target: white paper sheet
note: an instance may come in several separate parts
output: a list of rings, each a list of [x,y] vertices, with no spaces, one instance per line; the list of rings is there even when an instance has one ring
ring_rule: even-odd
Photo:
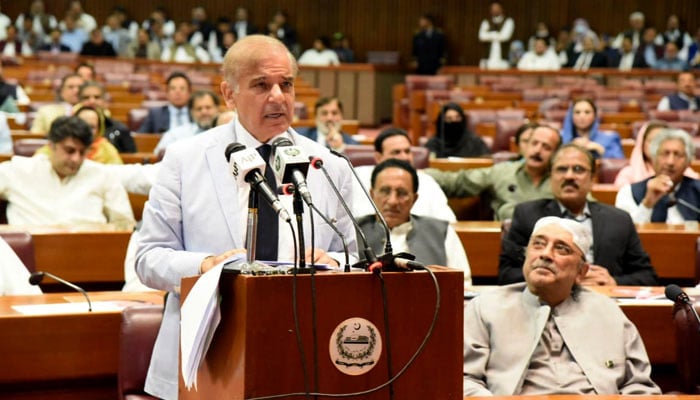
[[[16,311],[25,315],[51,315],[60,314],[81,313],[88,312],[88,302],[77,302],[75,303],[36,304],[24,305],[13,305],[12,308]],[[99,301],[97,302],[92,302],[92,312],[111,312],[123,310],[128,305],[124,302]]]

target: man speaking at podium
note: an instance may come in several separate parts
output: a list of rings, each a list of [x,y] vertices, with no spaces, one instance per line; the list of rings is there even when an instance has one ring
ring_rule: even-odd
[[[180,310],[179,286],[182,278],[206,272],[232,254],[245,251],[246,221],[250,185],[238,183],[230,171],[225,154],[228,145],[234,142],[270,155],[270,144],[279,137],[287,138],[310,156],[321,156],[329,173],[345,199],[351,199],[351,182],[348,167],[323,147],[299,135],[290,128],[294,107],[294,83],[297,73],[296,61],[283,44],[276,39],[260,35],[250,35],[239,41],[228,50],[223,63],[222,95],[228,107],[237,110],[239,116],[231,122],[171,145],[161,164],[161,169],[144,211],[141,245],[138,250],[136,268],[140,278],[147,286],[169,291],[163,320],[155,346],[146,383],[146,391],[160,398],[178,399],[178,362]],[[259,203],[257,260],[293,260],[294,239],[285,224],[262,199]],[[351,221],[332,192],[321,171],[311,169],[306,180],[315,206],[330,219],[335,219],[337,228],[345,235],[352,258],[356,258],[357,247]],[[314,260],[307,259],[316,263],[338,265],[337,260],[344,259],[342,241],[321,218],[316,217]],[[277,187],[269,162],[264,173],[270,186]],[[306,209],[304,236],[310,245],[311,230]],[[282,205],[291,210],[291,196],[281,196]],[[299,250],[311,253],[309,248]]]

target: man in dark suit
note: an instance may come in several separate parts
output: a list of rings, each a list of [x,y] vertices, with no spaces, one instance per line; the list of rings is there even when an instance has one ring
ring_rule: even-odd
[[[444,34],[438,29],[434,27],[434,18],[429,14],[422,14],[419,20],[419,31],[413,36],[413,47],[412,54],[414,61],[417,74],[428,75],[435,75],[440,67],[445,63],[446,57],[446,40]]]
[[[583,40],[583,51],[575,55],[574,58],[570,59],[567,67],[571,67],[574,70],[581,71],[585,71],[591,68],[603,68],[607,67],[607,57],[602,53],[595,50],[595,44],[593,40],[593,36],[589,35],[585,36]]]
[[[162,133],[171,129],[178,127],[191,121],[188,105],[191,93],[191,82],[187,75],[181,72],[174,72],[167,78],[166,83],[167,86],[166,93],[168,104],[150,109],[147,116],[138,131],[142,133]]]
[[[61,31],[58,27],[51,29],[50,34],[50,42],[43,45],[39,48],[39,51],[47,51],[55,53],[64,52],[69,52],[71,51],[70,47],[69,47],[60,42],[61,36]]]
[[[591,266],[581,284],[586,285],[657,285],[657,276],[643,247],[634,225],[628,213],[608,205],[586,200],[592,186],[595,169],[595,160],[586,149],[574,144],[568,144],[560,148],[554,156],[551,168],[551,186],[554,199],[542,199],[522,203],[515,207],[511,226],[502,243],[502,248],[499,260],[499,285],[523,281],[522,267],[524,260],[524,250],[537,220],[545,216],[560,216],[577,220],[591,229],[593,238],[592,250],[586,254],[586,260]]]
[[[315,115],[316,127],[298,130],[299,134],[337,151],[342,151],[345,144],[359,144],[348,134],[341,131],[341,123],[343,119],[343,109],[342,104],[338,98],[334,97],[323,97],[318,100],[315,105]]]

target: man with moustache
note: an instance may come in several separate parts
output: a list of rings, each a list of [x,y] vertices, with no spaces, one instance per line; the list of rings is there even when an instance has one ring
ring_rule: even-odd
[[[169,145],[179,140],[199,134],[215,126],[219,110],[220,99],[212,92],[205,90],[195,91],[190,98],[188,105],[192,121],[178,127],[169,130],[164,133],[154,150],[154,154],[160,154],[164,152]]]
[[[524,160],[499,163],[487,168],[469,169],[448,172],[434,169],[426,169],[425,172],[434,178],[438,183],[447,197],[468,197],[487,193],[492,197],[491,205],[496,219],[504,220],[512,217],[515,206],[524,201],[551,197],[549,165],[551,155],[560,145],[561,139],[558,131],[549,126],[541,125],[533,128],[528,144],[525,150]]]
[[[642,247],[639,237],[629,214],[611,206],[586,199],[592,187],[595,173],[595,161],[591,153],[584,148],[575,144],[568,144],[561,147],[552,158],[551,177],[551,188],[554,198],[536,200],[523,203],[515,207],[511,226],[502,243],[502,248],[499,260],[499,285],[519,282],[524,279],[522,268],[524,257],[523,249],[526,247],[536,221],[545,216],[557,216],[574,220],[591,229],[593,241],[590,251],[586,251],[585,256],[586,262],[590,264],[587,272],[580,280],[581,285],[633,285],[652,286],[657,284],[657,277],[648,255]]]
[[[316,127],[305,129],[299,129],[298,133],[331,149],[342,152],[346,144],[359,144],[349,134],[342,132],[343,108],[342,102],[336,97],[323,97],[318,100],[315,105],[315,117]]]
[[[700,202],[700,180],[684,176],[684,172],[694,158],[695,150],[692,140],[684,130],[666,128],[656,135],[651,144],[651,152],[653,156],[653,163],[656,175],[647,179],[622,187],[616,197],[616,207],[629,212],[635,223],[658,222],[663,222],[671,224],[682,224],[686,221],[700,221],[700,213],[696,210]]]
[[[687,110],[696,111],[700,110],[700,96],[695,95],[695,77],[693,73],[689,72],[681,72],[677,78],[677,92],[663,97],[659,102],[657,106],[657,110],[665,111],[670,110]]]
[[[463,396],[493,396],[565,394],[586,395],[642,395],[661,394],[660,388],[650,379],[651,366],[639,333],[615,302],[608,297],[581,287],[588,274],[589,265],[586,259],[593,239],[590,230],[583,224],[570,219],[548,216],[537,220],[527,243],[526,253],[521,269],[525,282],[500,287],[484,292],[468,303],[464,313],[464,375]]]

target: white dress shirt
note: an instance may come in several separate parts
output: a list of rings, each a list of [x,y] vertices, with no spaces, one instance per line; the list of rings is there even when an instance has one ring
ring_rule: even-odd
[[[653,208],[648,208],[641,201],[638,205],[634,200],[630,184],[627,184],[618,190],[614,206],[628,212],[631,216],[634,223],[646,223],[651,222]],[[671,224],[684,224],[685,220],[678,209],[676,205],[668,208],[666,223]]]

